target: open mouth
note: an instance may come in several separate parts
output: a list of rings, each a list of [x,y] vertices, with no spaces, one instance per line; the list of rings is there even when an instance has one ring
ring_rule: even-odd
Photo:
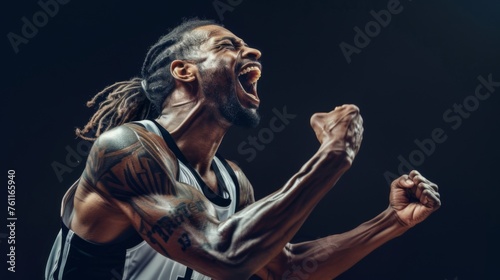
[[[257,82],[261,76],[261,71],[260,67],[254,64],[253,65],[243,66],[238,74],[238,79],[242,87],[247,94],[251,95],[255,98],[257,98]]]

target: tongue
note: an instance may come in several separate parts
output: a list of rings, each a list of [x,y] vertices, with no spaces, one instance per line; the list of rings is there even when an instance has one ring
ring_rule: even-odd
[[[250,77],[249,78],[249,73],[241,75],[238,78],[243,88],[248,94],[252,94],[253,90],[253,86],[252,84],[248,82]]]

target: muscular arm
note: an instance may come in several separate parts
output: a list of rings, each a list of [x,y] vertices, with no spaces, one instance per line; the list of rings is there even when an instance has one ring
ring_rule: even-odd
[[[329,236],[312,241],[295,244],[288,243],[280,253],[262,269],[257,274],[263,279],[288,279],[292,280],[301,279],[333,279],[347,270],[374,250],[390,240],[401,235],[412,227],[426,219],[429,215],[440,207],[441,203],[437,185],[429,181],[416,171],[412,171],[409,175],[404,175],[397,179],[391,184],[390,203],[388,208],[371,220],[364,223],[352,230],[339,234]]]
[[[392,209],[388,209],[369,221],[364,223],[352,230],[344,233],[329,236],[315,240],[294,244],[288,243],[281,253],[263,269],[256,273],[263,279],[320,279],[328,280],[336,277],[350,268],[371,252],[388,241],[404,233],[408,228],[399,223],[395,213]]]
[[[133,226],[149,244],[159,252],[204,274],[219,279],[232,279],[248,277],[264,266],[280,252],[301,226],[314,207],[349,167],[359,147],[359,143],[350,143],[359,136],[351,130],[359,129],[359,124],[352,121],[359,116],[357,110],[343,110],[338,118],[327,124],[330,133],[340,134],[339,138],[332,138],[330,143],[321,146],[319,150],[281,189],[243,209],[224,222],[219,222],[210,210],[210,204],[200,193],[190,186],[177,182],[174,175],[177,170],[176,161],[166,147],[158,146],[159,141],[151,141],[153,137],[144,130],[130,125],[121,127],[102,135],[94,145],[91,157],[100,157],[93,160],[95,167],[89,167],[90,180],[109,195],[114,202],[129,218]]]
[[[388,241],[404,233],[408,228],[406,225],[401,223],[393,209],[389,208],[373,219],[362,224],[353,230],[340,234],[328,236],[324,238],[295,244],[287,243],[278,255],[256,273],[263,280],[279,279],[332,279],[349,269],[356,263],[371,252]],[[241,188],[241,202],[241,208],[244,208],[251,204],[255,201],[251,184],[243,173],[237,166],[232,166],[237,172]]]

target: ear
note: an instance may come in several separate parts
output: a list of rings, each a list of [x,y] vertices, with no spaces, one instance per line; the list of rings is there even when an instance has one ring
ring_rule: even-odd
[[[174,79],[184,82],[191,82],[195,80],[196,79],[196,75],[198,70],[196,65],[192,63],[186,61],[180,60],[175,60],[171,63],[170,70],[170,71]]]

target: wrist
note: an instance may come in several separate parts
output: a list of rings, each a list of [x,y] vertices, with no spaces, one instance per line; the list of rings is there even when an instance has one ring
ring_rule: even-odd
[[[321,146],[318,152],[322,160],[330,165],[331,167],[336,169],[340,171],[347,171],[352,165],[354,158],[354,156],[345,149],[338,148],[332,145],[326,144]]]
[[[388,229],[396,236],[402,235],[404,233],[411,228],[408,224],[404,223],[400,218],[395,209],[394,210],[391,206],[387,206],[389,207],[383,211],[381,215],[385,216],[386,218],[385,219],[387,222]]]

